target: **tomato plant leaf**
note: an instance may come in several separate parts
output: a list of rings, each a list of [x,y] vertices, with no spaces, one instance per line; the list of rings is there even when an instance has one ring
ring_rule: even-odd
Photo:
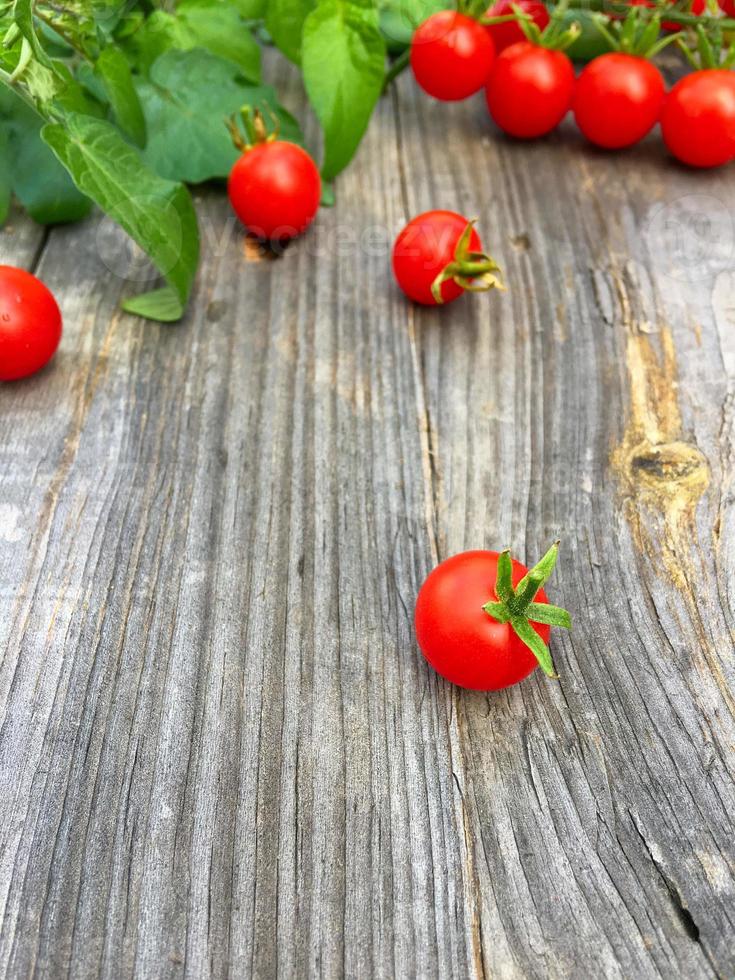
[[[11,13],[15,23],[22,34],[30,44],[35,57],[40,64],[47,68],[52,68],[52,63],[37,35],[35,27],[33,12],[33,0],[14,0]]]
[[[269,0],[266,13],[266,27],[278,48],[292,61],[297,64],[301,63],[302,39],[305,21],[316,5],[316,0]]]
[[[43,138],[71,174],[78,188],[91,198],[143,248],[167,282],[164,303],[159,290],[155,302],[149,296],[146,316],[171,321],[182,316],[191,291],[199,256],[199,238],[195,211],[188,191],[180,184],[165,180],[147,168],[137,151],[125,141],[115,127],[104,121],[77,114],[69,114],[62,123],[48,124],[42,131]],[[138,311],[146,309],[146,301],[141,299],[125,305]]]
[[[95,72],[101,81],[119,127],[128,136],[139,146],[143,147],[146,142],[146,126],[143,112],[134,83],[129,63],[120,49],[110,46],[102,51],[95,65]]]
[[[388,0],[381,4],[380,17],[381,30],[391,50],[397,52],[409,46],[416,28],[425,20],[434,13],[444,10],[450,5],[442,0]],[[491,6],[491,0],[488,0],[487,6]]]
[[[262,111],[267,121],[277,120],[282,138],[299,143],[303,142],[298,124],[277,102],[274,92],[270,87],[249,85],[235,65],[199,48],[188,52],[170,51],[161,56],[151,68],[149,80],[140,80],[138,87],[147,120],[149,138],[144,157],[149,166],[165,178],[196,184],[209,179],[226,177],[238,156],[225,125],[225,119],[247,104]]]
[[[0,87],[0,138],[5,138],[7,170],[3,167],[13,192],[32,218],[39,223],[46,225],[76,221],[86,216],[91,208],[91,201],[76,188],[70,176],[41,138],[40,133],[44,121],[10,89]]]
[[[261,63],[260,48],[238,10],[228,0],[184,0],[173,14],[160,10],[153,13],[125,40],[125,45],[139,70],[145,75],[157,59],[170,50],[188,51],[198,47],[235,64],[247,80],[255,84],[261,79]]]
[[[321,0],[304,22],[302,65],[307,93],[324,130],[324,152],[323,175],[328,182],[337,176],[352,159],[363,136],[382,89],[385,76],[386,46],[379,29],[377,8],[371,0]]]

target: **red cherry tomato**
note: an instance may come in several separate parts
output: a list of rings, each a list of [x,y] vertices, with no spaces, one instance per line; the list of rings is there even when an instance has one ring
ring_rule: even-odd
[[[547,27],[550,21],[550,17],[546,7],[540,0],[520,0],[516,3],[512,0],[499,0],[485,12],[487,17],[499,17],[511,15],[515,13],[514,7],[518,7],[524,13],[529,16],[542,32]],[[526,40],[525,34],[517,22],[510,21],[500,24],[490,25],[486,27],[492,38],[498,54],[506,48],[515,43]]]
[[[693,167],[708,168],[722,165],[735,158],[735,72],[721,69],[709,69],[691,73],[680,80],[672,89],[665,101],[661,121],[663,137],[670,152],[680,161]]]
[[[410,54],[410,61],[415,78],[420,87],[430,95],[442,101],[458,101],[469,97],[481,89],[487,80],[495,55],[494,47],[491,37],[479,22],[459,13],[447,10],[433,15],[423,22],[414,33]]]
[[[464,688],[487,691],[504,689],[523,680],[539,666],[536,656],[516,634],[510,623],[500,623],[483,610],[486,604],[499,598],[496,592],[499,554],[493,551],[470,551],[445,560],[430,574],[419,593],[415,615],[416,636],[422,652],[433,668],[447,680]],[[517,561],[512,561],[512,584],[515,589],[528,570]],[[547,646],[551,632],[549,626],[532,623],[532,627]],[[543,589],[534,597],[537,603],[548,604],[547,596]]]
[[[452,211],[434,210],[417,216],[405,227],[396,240],[393,252],[393,268],[395,277],[402,290],[415,302],[425,305],[439,305],[432,288],[443,273],[448,277],[441,284],[440,294],[444,304],[454,301],[482,274],[479,266],[484,264],[489,275],[499,270],[491,258],[483,254],[481,240],[473,226],[468,234],[470,222],[462,216]],[[472,274],[462,275],[463,262],[472,260]],[[456,270],[456,279],[451,273]]]
[[[658,122],[665,94],[664,80],[656,67],[645,59],[613,51],[596,58],[585,67],[577,81],[574,96],[573,108],[577,124],[582,133],[595,145],[609,149],[618,149],[631,146],[641,140]]]
[[[718,5],[728,18],[735,18],[735,0],[718,0]]]
[[[43,283],[31,274],[22,269],[0,265],[0,381],[12,381],[27,377],[37,372],[49,362],[58,348],[62,332],[62,317],[54,296]]]
[[[287,241],[304,232],[317,214],[321,197],[321,178],[316,165],[307,152],[297,145],[286,141],[274,140],[259,143],[245,151],[235,164],[230,175],[228,189],[231,204],[239,218],[250,231],[261,238],[276,241]]]
[[[571,61],[563,52],[548,49],[526,42],[520,42],[505,49],[496,59],[487,86],[486,94],[489,111],[496,124],[505,132],[515,137],[526,139],[540,137],[552,131],[562,120],[571,106],[575,80],[574,71]]]

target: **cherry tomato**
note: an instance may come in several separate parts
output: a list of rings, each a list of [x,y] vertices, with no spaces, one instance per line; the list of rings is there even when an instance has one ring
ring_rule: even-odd
[[[0,381],[12,381],[27,377],[37,372],[51,360],[59,345],[62,332],[62,317],[54,296],[39,279],[22,269],[0,265]]]
[[[496,124],[505,132],[515,137],[526,139],[539,137],[552,131],[562,120],[571,106],[575,80],[574,71],[571,61],[563,52],[548,49],[523,41],[506,48],[496,59],[487,86],[486,94],[489,111]]]
[[[718,5],[720,8],[728,18],[735,18],[735,0],[718,0]]]
[[[483,87],[491,70],[495,54],[493,42],[487,31],[479,22],[459,13],[448,10],[433,15],[421,24],[414,34],[410,52],[410,61],[415,78],[420,87],[430,95],[442,101],[458,101],[473,95]]]
[[[550,676],[555,676],[548,646],[551,622],[570,629],[571,621],[567,612],[550,605],[543,586],[555,564],[557,550],[556,545],[531,572],[507,554],[490,551],[470,551],[445,560],[430,574],[419,593],[415,614],[415,626],[418,643],[426,659],[447,680],[462,687],[477,690],[499,690],[523,681],[540,663]],[[525,601],[520,598],[531,576],[535,576],[530,592]],[[503,569],[506,585],[503,589]],[[534,621],[534,615],[544,622]]]
[[[230,175],[228,189],[231,204],[239,218],[250,231],[261,238],[276,241],[287,241],[304,232],[314,219],[319,208],[321,196],[321,178],[316,164],[307,152],[296,144],[279,140],[271,140],[258,143],[245,151],[235,164]]]
[[[512,0],[496,0],[498,1],[486,11],[486,17],[499,17],[511,15],[515,13],[514,7],[518,7],[524,13],[529,16],[542,32],[547,27],[550,21],[550,16],[544,4],[538,0],[520,0],[516,3]],[[489,25],[485,28],[490,34],[493,40],[495,49],[498,54],[507,47],[515,43],[526,40],[525,34],[517,22],[509,21],[501,24]]]
[[[661,121],[663,137],[670,152],[680,161],[693,167],[708,168],[722,165],[735,158],[735,73],[729,70],[707,69],[689,74],[676,83],[665,101]]]
[[[393,268],[395,277],[402,290],[415,302],[425,305],[438,305],[437,287],[443,304],[454,301],[476,282],[484,278],[489,289],[500,283],[495,275],[499,270],[493,260],[482,252],[482,243],[473,225],[463,216],[451,211],[436,210],[424,213],[413,219],[398,236],[393,250]],[[442,275],[445,279],[437,286]]]
[[[595,59],[586,66],[577,80],[574,96],[573,109],[578,127],[591,143],[607,149],[618,149],[630,146],[641,140],[657,124],[665,95],[665,83],[660,73],[654,65],[642,58],[619,52],[611,52]]]

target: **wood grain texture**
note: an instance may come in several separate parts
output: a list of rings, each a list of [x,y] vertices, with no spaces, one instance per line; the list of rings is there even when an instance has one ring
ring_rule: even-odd
[[[18,217],[0,238],[0,259],[37,269],[62,301],[67,331],[57,362],[36,379],[0,389],[0,973],[8,977],[364,977],[635,978],[735,976],[735,668],[734,664],[735,242],[731,173],[690,174],[665,161],[655,140],[623,156],[596,155],[567,128],[548,142],[516,146],[491,133],[481,101],[447,109],[430,103],[405,79],[381,105],[357,162],[339,182],[337,207],[275,261],[244,239],[216,191],[200,196],[204,258],[191,311],[181,326],[155,326],[119,314],[119,300],[135,288],[119,276],[123,242],[100,218],[44,235]],[[553,641],[560,683],[536,675],[512,691],[487,697],[451,689],[430,672],[415,649],[411,623],[416,590],[436,560],[467,547],[506,546],[533,561],[556,535],[564,542],[553,598],[573,611],[576,630]],[[431,205],[479,215],[486,242],[506,270],[509,293],[464,300],[445,312],[409,308],[389,281],[388,245],[406,217]]]

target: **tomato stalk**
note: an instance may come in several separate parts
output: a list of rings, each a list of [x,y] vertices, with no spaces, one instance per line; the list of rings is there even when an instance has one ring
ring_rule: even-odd
[[[553,679],[558,679],[549,648],[531,624],[535,623],[571,629],[572,625],[570,614],[562,608],[545,603],[536,603],[535,599],[552,574],[558,558],[559,542],[556,542],[538,563],[528,572],[515,589],[512,585],[512,563],[509,549],[505,551],[498,557],[498,568],[495,589],[497,600],[489,602],[482,608],[491,618],[502,624],[510,624],[517,636],[532,652],[546,675]]]
[[[505,290],[500,274],[500,267],[491,256],[483,252],[471,252],[470,242],[477,219],[473,219],[468,224],[457,245],[453,261],[446,266],[433,282],[431,292],[436,302],[440,305],[444,303],[442,288],[445,282],[453,281],[463,289],[472,292],[484,292],[496,288]]]
[[[239,116],[246,138],[245,140],[236,114],[225,121],[234,145],[241,153],[245,153],[256,145],[274,142],[278,139],[279,131],[279,121],[275,119],[275,131],[269,133],[262,113],[258,109],[252,114],[250,107],[246,106],[241,109]]]

